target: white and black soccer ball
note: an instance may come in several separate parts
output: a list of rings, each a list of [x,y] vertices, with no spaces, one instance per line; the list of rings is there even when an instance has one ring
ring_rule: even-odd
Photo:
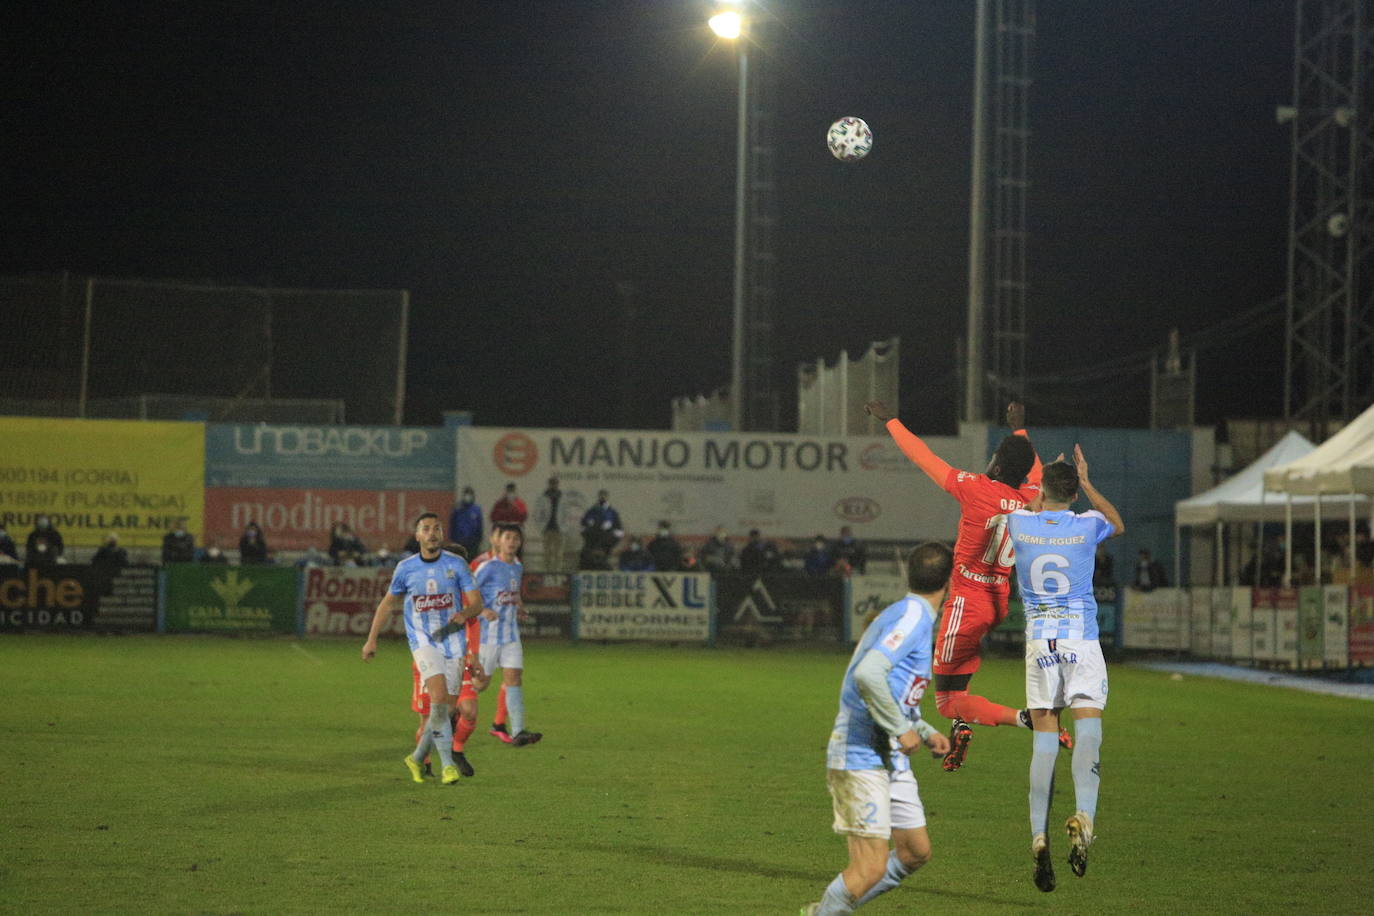
[[[833,123],[827,133],[827,145],[834,156],[841,161],[850,162],[863,158],[870,152],[873,142],[873,133],[865,121],[856,117],[844,117]]]

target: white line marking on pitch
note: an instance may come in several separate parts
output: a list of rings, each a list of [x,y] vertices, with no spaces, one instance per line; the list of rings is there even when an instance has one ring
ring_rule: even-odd
[[[299,643],[291,643],[292,648],[299,652],[318,665],[324,665],[324,662],[319,657],[300,646]]]

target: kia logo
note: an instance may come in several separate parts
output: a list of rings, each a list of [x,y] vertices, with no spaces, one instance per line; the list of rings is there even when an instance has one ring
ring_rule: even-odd
[[[514,432],[503,436],[496,442],[493,452],[493,458],[496,468],[507,476],[514,477],[522,476],[532,471],[538,460],[538,448],[534,440],[524,433]]]
[[[834,510],[835,514],[842,519],[850,522],[863,523],[870,522],[878,518],[881,513],[881,507],[878,502],[868,497],[860,496],[854,496],[841,499],[835,503]]]

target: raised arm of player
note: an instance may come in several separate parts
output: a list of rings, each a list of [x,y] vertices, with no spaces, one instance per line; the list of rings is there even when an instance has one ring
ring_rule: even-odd
[[[1088,476],[1088,465],[1080,447],[1076,443],[1074,453],[1075,464],[1078,471],[1080,491],[1088,498],[1093,508],[1102,513],[1107,520],[1112,526],[1113,532],[1109,537],[1118,537],[1125,532],[1124,522],[1119,512],[1090,482]]]
[[[1006,417],[1007,424],[1012,430],[1013,434],[1028,438],[1025,428],[1025,408],[1021,402],[1014,401],[1007,406]],[[1037,452],[1035,456],[1033,465],[1027,476],[1027,482],[1031,485],[1039,487],[1042,479],[1042,464]]]
[[[403,608],[405,599],[403,595],[388,592],[380,601],[375,612],[367,640],[362,650],[362,660],[367,661],[374,657],[377,649],[377,639],[382,627],[393,614]]]
[[[936,455],[919,437],[907,430],[900,420],[896,419],[882,402],[872,401],[864,405],[867,413],[885,423],[887,430],[904,454],[935,482],[937,486],[944,489],[952,466]]]

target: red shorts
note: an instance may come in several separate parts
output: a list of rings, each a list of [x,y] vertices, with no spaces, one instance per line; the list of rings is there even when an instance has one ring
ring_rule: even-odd
[[[980,648],[983,637],[1004,619],[1008,611],[1007,595],[980,589],[966,588],[961,590],[952,590],[944,606],[934,650],[933,673],[937,675],[972,674],[979,669],[981,662]]]
[[[427,716],[430,711],[430,698],[420,679],[420,674],[416,665],[412,663],[413,686],[412,691],[411,707],[413,711],[422,716]],[[460,702],[465,699],[476,699],[478,694],[473,684],[471,670],[465,667],[458,698]]]

